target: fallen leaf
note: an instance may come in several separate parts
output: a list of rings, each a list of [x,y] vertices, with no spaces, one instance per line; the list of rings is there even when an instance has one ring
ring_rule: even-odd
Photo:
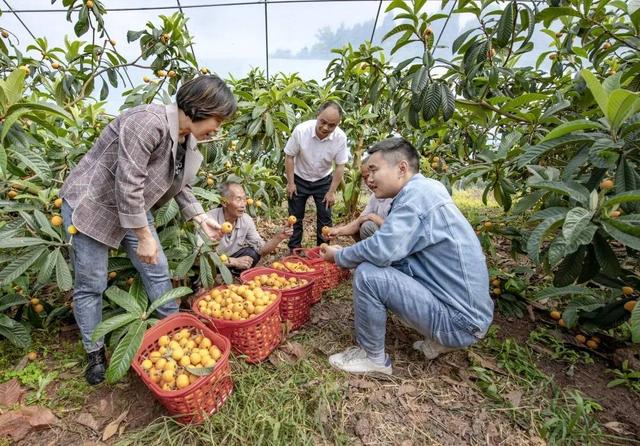
[[[26,420],[32,427],[36,427],[51,426],[59,425],[59,420],[53,413],[50,409],[38,406],[28,406],[30,407],[25,407],[19,410],[19,412]]]
[[[466,383],[459,381],[453,379],[448,376],[445,375],[440,377],[442,381],[454,386],[465,386],[466,388],[467,384]]]
[[[374,382],[364,379],[354,378],[349,380],[349,386],[352,387],[363,389],[370,389],[376,387],[376,385]]]
[[[403,440],[400,444],[400,446],[413,446],[413,442],[411,440],[407,439],[408,440]]]
[[[99,427],[99,424],[90,413],[86,412],[83,412],[78,415],[75,420],[78,423],[93,430],[94,431],[98,431]]]
[[[124,420],[128,413],[128,409],[127,409],[119,415],[118,418],[108,424],[103,431],[102,440],[106,441],[110,438],[117,433],[119,424]]]
[[[519,407],[520,405],[521,399],[522,401],[523,392],[518,390],[514,390],[504,395],[504,398],[515,408]]]
[[[355,431],[356,435],[362,439],[364,439],[364,437],[368,436],[370,432],[370,424],[368,419],[364,417],[362,417],[356,422]]]
[[[22,357],[22,358],[14,368],[14,371],[19,371],[25,368],[29,361],[28,357],[26,355]]]
[[[21,388],[19,382],[14,378],[4,383],[0,384],[0,406],[11,406],[19,401],[22,394],[25,390]]]
[[[504,372],[497,364],[493,359],[485,358],[469,350],[467,353],[469,360],[473,363],[477,364],[482,367],[493,371],[497,373],[504,374]]]
[[[290,341],[280,347],[283,351],[294,357],[296,361],[302,359],[306,356],[306,352],[303,346],[299,343],[294,341]]]
[[[20,441],[34,429],[42,428],[59,425],[59,420],[49,409],[38,406],[25,407],[0,415],[0,438],[5,437],[11,437],[16,442]]]
[[[611,421],[613,422],[608,422],[604,424],[605,427],[610,430],[620,435],[633,435],[633,433],[627,429],[627,426],[623,423],[615,421]]]
[[[412,394],[417,392],[418,390],[416,387],[410,384],[403,384],[399,386],[398,391],[398,396],[401,396],[407,394]]]

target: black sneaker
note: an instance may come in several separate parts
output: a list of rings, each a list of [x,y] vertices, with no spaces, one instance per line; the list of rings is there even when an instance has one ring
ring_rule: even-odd
[[[91,385],[96,385],[104,381],[105,377],[106,363],[106,359],[105,350],[103,346],[100,350],[93,352],[87,354],[88,362],[87,366],[84,373],[87,381]]]

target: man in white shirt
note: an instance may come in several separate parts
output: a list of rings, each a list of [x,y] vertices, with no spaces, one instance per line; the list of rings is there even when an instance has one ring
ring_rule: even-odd
[[[381,227],[391,208],[392,198],[376,198],[372,192],[366,206],[358,218],[345,225],[332,228],[328,234],[328,238],[332,239],[339,236],[347,236],[351,235],[357,241],[363,240],[371,236]],[[369,177],[366,161],[361,164],[361,176],[367,187],[372,188],[368,181]]]
[[[223,199],[222,205],[207,212],[207,216],[211,218],[221,226],[226,222],[232,223],[233,228],[231,232],[223,235],[217,248],[218,254],[225,254],[228,258],[227,265],[233,275],[239,275],[242,271],[255,266],[262,256],[275,251],[280,243],[291,236],[291,229],[284,226],[266,242],[259,234],[252,218],[246,212],[246,194],[241,184],[233,181],[227,181],[220,186],[220,192]]]
[[[286,173],[289,214],[295,216],[297,221],[293,228],[293,234],[289,241],[289,248],[292,250],[301,246],[303,231],[303,221],[306,202],[310,196],[314,198],[317,214],[316,240],[318,245],[324,242],[321,227],[332,225],[331,214],[331,207],[335,202],[336,190],[343,178],[344,168],[349,156],[346,135],[338,126],[342,118],[342,109],[336,102],[328,101],[319,108],[316,119],[307,121],[296,126],[284,149],[286,155],[285,168]],[[332,168],[335,163],[335,171],[332,176]]]

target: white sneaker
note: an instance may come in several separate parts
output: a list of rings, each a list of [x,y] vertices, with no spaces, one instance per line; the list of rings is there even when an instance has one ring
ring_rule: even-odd
[[[330,356],[329,359],[330,364],[336,368],[351,373],[363,374],[366,373],[381,373],[387,375],[392,375],[392,368],[390,359],[387,358],[386,365],[381,365],[377,364],[368,358],[366,351],[359,347],[351,347],[344,351]]]
[[[414,349],[423,353],[427,359],[432,360],[436,358],[442,354],[457,350],[456,348],[446,347],[440,344],[435,341],[425,339],[413,343],[413,347]]]

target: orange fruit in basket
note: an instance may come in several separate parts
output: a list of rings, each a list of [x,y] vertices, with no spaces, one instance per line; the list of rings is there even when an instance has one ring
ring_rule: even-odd
[[[179,390],[180,389],[187,387],[190,383],[189,377],[185,374],[180,374],[176,379],[176,386]]]
[[[202,358],[200,354],[197,352],[193,352],[190,356],[190,360],[191,364],[195,366],[201,363]]]
[[[182,348],[178,347],[178,348],[173,349],[171,353],[171,357],[176,361],[180,361],[184,354]]]
[[[158,344],[161,346],[168,346],[171,340],[170,340],[169,336],[165,335],[162,335],[158,340]]]
[[[149,358],[147,358],[151,360],[152,364],[153,363],[157,362],[161,357],[161,355],[159,351],[153,351],[149,354]]]
[[[146,359],[142,361],[141,365],[143,369],[148,370],[152,368],[153,367],[153,363],[151,360],[147,359]]]
[[[180,358],[179,363],[182,367],[187,367],[191,365],[190,357],[185,355]]]
[[[217,361],[222,355],[222,353],[218,347],[216,346],[211,346],[209,349],[209,353],[211,358]]]
[[[165,370],[162,374],[162,381],[166,383],[170,383],[174,382],[175,378],[175,374],[174,370],[170,370],[172,369],[168,370]]]
[[[207,349],[213,346],[210,339],[205,337],[206,338],[203,338],[199,345],[200,345],[200,348],[204,348]],[[216,349],[218,348],[216,347],[215,347]]]

